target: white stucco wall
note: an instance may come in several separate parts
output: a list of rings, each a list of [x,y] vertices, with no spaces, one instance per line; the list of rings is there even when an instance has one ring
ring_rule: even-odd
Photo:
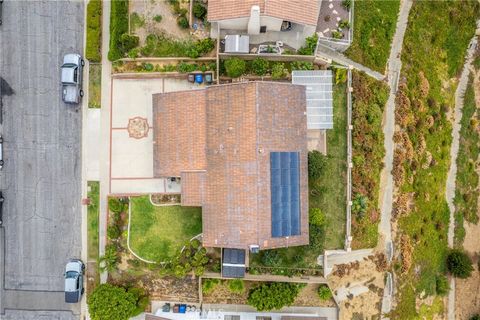
[[[221,29],[228,30],[233,30],[246,31],[248,26],[249,16],[244,18],[239,18],[217,21]],[[260,16],[260,26],[267,26],[267,32],[272,31],[280,31],[283,20],[277,18],[266,16]],[[212,26],[213,28],[213,23]]]

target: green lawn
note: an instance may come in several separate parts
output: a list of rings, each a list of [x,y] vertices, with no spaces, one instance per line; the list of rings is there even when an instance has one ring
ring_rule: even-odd
[[[458,245],[461,245],[464,235],[463,221],[464,219],[471,223],[478,223],[477,208],[480,195],[479,187],[479,176],[476,171],[478,155],[480,154],[480,136],[476,128],[480,119],[480,115],[478,113],[474,116],[476,109],[474,88],[473,87],[473,77],[471,75],[464,99],[463,115],[461,121],[459,149],[457,160],[456,192],[455,196],[456,218],[455,240]]]
[[[100,108],[101,104],[101,64],[90,64],[89,67],[89,105],[88,103],[89,108]]]
[[[479,3],[472,1],[418,1],[413,4],[410,14],[402,54],[402,78],[406,78],[407,82],[399,87],[396,111],[396,122],[413,148],[409,154],[396,154],[394,164],[393,174],[401,193],[410,195],[412,207],[399,218],[398,233],[407,237],[413,250],[410,259],[403,259],[405,272],[398,278],[399,290],[398,305],[391,318],[400,319],[416,319],[420,316],[416,307],[416,298],[421,294],[436,295],[436,278],[445,273],[445,259],[447,251],[447,234],[449,218],[449,211],[445,198],[446,178],[450,162],[451,124],[446,115],[453,106],[456,86],[449,80],[459,74],[461,69],[468,44],[475,31],[475,21],[480,13]],[[398,250],[402,251],[403,247],[399,245]]]
[[[202,232],[202,225],[201,208],[195,207],[169,206],[154,206],[151,204],[148,196],[131,198],[131,214],[130,237],[130,245],[132,250],[144,259],[161,262],[170,260],[183,247],[184,243]]]
[[[327,220],[324,245],[325,249],[339,249],[344,247],[345,240],[346,218],[346,182],[347,160],[347,136],[346,132],[347,124],[346,84],[334,85],[334,128],[327,131],[327,161],[321,178],[317,181],[310,183],[310,189],[319,191],[310,195],[309,204],[310,208],[319,208],[325,213]]]
[[[352,138],[352,159],[353,163],[352,174],[352,199],[359,197],[366,197],[368,206],[364,212],[356,212],[352,208],[352,232],[353,238],[352,247],[357,248],[371,248],[376,246],[378,238],[378,227],[380,212],[378,200],[379,196],[380,178],[385,153],[384,144],[384,136],[382,128],[383,113],[389,92],[388,87],[382,82],[376,80],[362,73],[354,71],[352,77],[352,85],[353,89],[352,122],[353,127]]]
[[[399,11],[399,0],[364,0],[360,1],[355,1],[354,8],[354,31],[352,44],[346,52],[346,55],[352,59],[372,69],[383,73],[390,53],[391,42],[395,32],[397,18]]]
[[[90,199],[90,203],[88,206],[87,217],[88,231],[87,229],[88,239],[88,260],[97,260],[98,256],[99,244],[98,240],[99,208],[99,181],[88,181],[88,198]]]

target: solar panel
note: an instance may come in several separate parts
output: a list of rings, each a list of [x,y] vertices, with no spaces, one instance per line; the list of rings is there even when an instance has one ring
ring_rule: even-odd
[[[331,70],[322,70],[304,71],[296,70],[292,72],[292,84],[305,85],[306,87],[307,109],[307,129],[333,129],[333,78]]]
[[[243,278],[245,274],[245,256],[246,258],[245,250],[239,249],[235,249],[225,248],[223,249],[222,266],[222,276],[228,278]]]
[[[296,235],[300,235],[300,218],[299,169],[299,152],[270,152],[271,189],[272,237],[283,237]]]

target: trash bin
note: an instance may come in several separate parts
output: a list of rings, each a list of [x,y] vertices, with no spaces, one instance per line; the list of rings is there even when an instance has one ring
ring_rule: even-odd
[[[196,74],[195,77],[195,82],[199,84],[203,83],[203,75],[201,74]]]
[[[205,83],[210,85],[211,84],[213,83],[213,78],[212,73],[205,73]]]

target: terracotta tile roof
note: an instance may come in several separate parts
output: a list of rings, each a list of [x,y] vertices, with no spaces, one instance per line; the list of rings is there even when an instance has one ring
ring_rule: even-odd
[[[208,0],[208,21],[217,21],[245,17],[249,17],[252,5],[256,5],[260,7],[261,16],[269,16],[301,24],[310,25],[316,25],[318,20],[320,4],[319,0]]]
[[[199,91],[185,91],[173,93],[157,94],[153,95],[153,105],[158,106],[153,108],[154,130],[153,138],[154,148],[154,177],[179,177],[182,170],[203,170],[206,166],[206,160],[205,147],[206,143],[205,130],[205,93],[203,89]]]
[[[204,202],[205,196],[205,189],[206,171],[181,171],[181,204],[184,206],[202,206]]]
[[[199,203],[202,197],[199,190],[195,191],[195,186],[203,190],[203,243],[208,247],[248,248],[250,244],[259,244],[261,249],[308,244],[308,196],[306,106],[305,87],[288,84],[261,82],[213,86],[200,90],[164,94],[162,98],[154,97],[155,131],[164,131],[161,139],[156,139],[155,154],[155,172],[166,172],[173,168],[182,172],[182,199],[186,204]],[[270,152],[287,151],[300,152],[300,216],[301,235],[288,238],[271,238]],[[197,148],[197,152],[205,151],[205,157],[195,156],[199,168],[190,167],[194,163],[184,160],[185,156],[179,154],[180,149],[192,154],[185,147],[169,143],[173,140],[179,143],[184,140],[190,143],[190,139],[170,137],[172,135],[198,137]],[[193,126],[178,126],[176,130],[165,130],[158,126],[175,118],[163,120],[157,118],[174,113],[176,118],[182,119],[187,116],[180,113],[201,113],[201,115],[187,115],[191,118],[203,119],[204,123]],[[197,104],[204,103],[203,107],[182,107],[177,101],[186,101]],[[186,172],[192,170],[206,170],[205,174]],[[175,157],[165,157],[162,152],[175,154]],[[195,131],[205,128],[205,133]],[[163,141],[167,141],[168,146],[162,146]],[[165,165],[169,170],[164,170],[160,165]],[[203,149],[198,147],[203,140]],[[184,163],[189,167],[181,169]]]

